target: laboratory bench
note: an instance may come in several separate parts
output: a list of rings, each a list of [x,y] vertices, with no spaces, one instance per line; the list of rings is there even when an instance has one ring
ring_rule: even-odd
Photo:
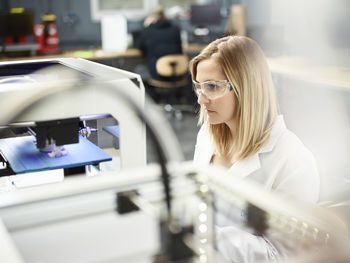
[[[287,75],[294,78],[310,82],[345,88],[350,88],[350,67],[345,67],[318,65],[313,63],[305,57],[289,56],[279,56],[277,57],[267,57],[267,59],[270,69],[273,74],[280,74]],[[135,66],[144,62],[141,51],[135,48],[129,48],[124,51],[105,51],[99,48],[91,49],[67,50],[57,54],[41,55],[26,57],[0,57],[0,62],[17,61],[50,58],[70,58],[68,57],[83,58],[101,63],[107,65],[132,71],[135,67]],[[184,47],[184,51],[191,58],[200,52],[206,45],[191,43]]]
[[[89,49],[68,50],[58,53],[45,55],[41,55],[22,57],[0,57],[0,62],[18,61],[39,59],[66,58],[82,58],[90,60],[104,64],[110,66],[125,69],[123,70],[133,71],[136,65],[145,63],[142,53],[139,49],[135,48],[129,48],[124,51],[106,51],[99,48]],[[184,47],[184,52],[191,58],[200,52],[206,45],[191,43]]]

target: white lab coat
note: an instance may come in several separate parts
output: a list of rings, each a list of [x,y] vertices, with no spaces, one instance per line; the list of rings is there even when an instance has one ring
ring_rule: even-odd
[[[278,116],[270,135],[268,142],[256,153],[241,161],[236,162],[228,171],[234,176],[238,176],[244,178],[249,178],[260,183],[268,190],[279,191],[292,196],[297,199],[307,202],[316,203],[318,200],[320,185],[320,180],[313,155],[302,143],[295,134],[287,129],[282,116]],[[216,221],[217,225],[217,243],[219,251],[231,262],[249,262],[272,261],[282,256],[286,251],[280,246],[275,246],[267,237],[259,237],[242,230],[241,227],[243,220],[243,212],[222,203],[217,205],[218,209],[218,213]],[[197,139],[194,156],[194,163],[199,164],[208,165],[213,155],[213,147],[205,126],[202,126],[198,134]]]

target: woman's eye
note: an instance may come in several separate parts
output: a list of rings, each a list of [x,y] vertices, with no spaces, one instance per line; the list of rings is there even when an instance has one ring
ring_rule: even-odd
[[[210,83],[206,84],[205,88],[209,91],[215,91],[216,87],[217,86],[213,83]]]

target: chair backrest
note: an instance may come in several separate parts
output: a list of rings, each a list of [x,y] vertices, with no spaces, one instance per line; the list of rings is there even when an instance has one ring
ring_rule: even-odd
[[[185,75],[188,71],[188,59],[187,55],[183,54],[169,54],[171,55],[166,55],[159,58],[156,63],[156,68],[157,72],[160,76],[167,77],[173,77]]]

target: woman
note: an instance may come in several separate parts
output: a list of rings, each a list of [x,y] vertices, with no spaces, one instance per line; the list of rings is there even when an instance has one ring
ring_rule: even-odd
[[[200,115],[199,122],[202,126],[198,134],[194,157],[194,162],[198,164],[214,164],[226,167],[231,175],[252,179],[262,184],[266,189],[285,193],[306,202],[317,203],[319,192],[319,178],[314,159],[311,153],[293,133],[286,128],[283,117],[278,115],[275,93],[270,71],[262,51],[254,40],[242,36],[228,36],[214,41],[205,48],[199,55],[192,59],[190,66],[194,87],[200,106]],[[233,262],[256,262],[260,260],[274,260],[286,252],[284,248],[264,237],[250,234],[243,231],[238,227],[243,218],[243,213],[238,213],[239,217],[232,221],[220,215],[220,211],[231,209],[219,204],[219,214],[217,219],[218,231],[218,247],[225,257]]]

